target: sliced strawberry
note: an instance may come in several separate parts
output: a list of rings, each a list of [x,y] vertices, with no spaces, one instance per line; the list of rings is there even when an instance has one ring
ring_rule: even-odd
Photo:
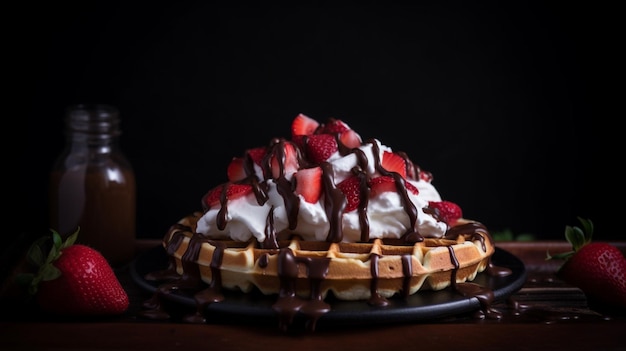
[[[341,133],[340,138],[340,142],[345,146],[349,148],[356,148],[362,145],[362,140],[359,134],[355,132],[356,131],[350,129],[345,131]]]
[[[406,163],[404,159],[399,155],[395,153],[384,151],[383,156],[381,162],[382,167],[389,172],[395,172],[400,174],[404,178],[406,178]]]
[[[371,189],[370,196],[375,196],[387,191],[397,192],[397,188],[395,183],[395,179],[391,176],[380,176],[374,178],[370,180],[370,187]],[[408,182],[405,182],[406,189],[416,195],[419,193],[418,189],[412,184]]]
[[[276,157],[277,153],[273,154],[270,159],[270,164],[273,178],[276,179],[281,175],[281,163],[284,176],[289,176],[297,171],[299,167],[298,159],[296,150],[293,144],[285,141],[283,150],[284,152],[284,159],[280,162]]]
[[[322,190],[322,176],[323,172],[320,166],[310,168],[305,168],[301,169],[296,173],[294,175],[296,179],[296,184],[295,193],[303,196],[304,200],[310,203],[316,203],[320,198]]]
[[[291,127],[292,137],[298,135],[312,135],[316,131],[320,124],[315,120],[301,113],[293,119]]]
[[[418,166],[413,163],[405,152],[400,151],[398,154],[400,156],[404,159],[406,166],[406,179],[417,180],[419,176],[419,172],[420,170]]]
[[[291,140],[296,146],[302,150],[306,149],[305,148],[305,138],[309,137],[305,135],[293,135],[291,139]]]
[[[323,127],[321,131],[321,133],[328,134],[333,134],[342,133],[351,129],[347,124],[340,120],[339,119],[329,118],[328,123],[326,123]]]
[[[416,195],[420,194],[419,193],[419,191],[417,187],[416,187],[412,184],[407,181],[405,181],[405,185],[406,189]]]
[[[318,164],[322,162],[327,160],[330,156],[338,150],[338,146],[336,140],[334,136],[329,134],[317,134],[313,135],[310,135],[307,140],[306,150],[306,154],[309,159],[313,162]]]
[[[224,187],[227,187],[226,194],[225,194],[227,199],[230,200],[240,197],[252,192],[252,186],[248,184],[242,184],[224,183],[214,188],[207,192],[203,198],[203,204],[209,208],[220,205],[220,200]]]
[[[262,165],[262,162],[265,155],[267,151],[267,147],[255,147],[257,148],[253,148],[246,150],[247,153],[254,162],[256,164],[260,166]]]
[[[245,160],[241,157],[233,157],[227,168],[227,177],[230,182],[236,182],[240,180],[245,179],[247,176],[245,169]]]
[[[462,218],[462,211],[460,206],[455,203],[448,201],[439,201],[441,202],[429,201],[429,208],[438,210],[438,214],[437,216],[439,220],[444,222],[451,226],[455,225],[458,219]]]
[[[433,178],[433,177],[432,173],[425,171],[420,171],[419,177],[420,179],[425,181],[429,183],[432,182]]]
[[[349,212],[354,210],[358,208],[360,202],[361,196],[360,181],[359,177],[353,175],[345,179],[336,186],[343,192],[346,197],[346,206],[343,212]]]

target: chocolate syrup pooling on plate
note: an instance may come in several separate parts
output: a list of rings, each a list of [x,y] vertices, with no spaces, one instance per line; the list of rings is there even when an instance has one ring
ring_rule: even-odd
[[[154,281],[164,281],[149,300],[144,303],[145,310],[139,314],[147,318],[162,319],[171,317],[162,306],[162,299],[178,289],[193,293],[197,308],[195,313],[183,318],[187,322],[204,323],[208,305],[222,302],[225,298],[222,292],[220,268],[222,256],[226,247],[218,240],[213,240],[193,231],[191,227],[176,224],[167,232],[165,249],[170,260],[168,268],[162,271],[149,273],[145,278]],[[314,331],[319,318],[333,309],[324,299],[320,287],[327,274],[330,258],[324,257],[298,257],[287,247],[280,247],[273,224],[273,208],[266,219],[266,240],[255,245],[268,251],[257,259],[260,266],[267,265],[269,255],[278,255],[278,276],[280,283],[279,293],[272,307],[278,317],[280,330],[287,330],[298,314],[306,317],[308,330]],[[294,195],[295,184],[284,177],[284,144],[290,142],[283,139],[273,139],[263,162],[264,172],[271,172],[269,167],[272,154],[279,161],[280,173],[276,181],[279,193],[284,199],[288,215],[290,229],[296,228],[300,197]],[[336,187],[329,164],[323,162],[321,166],[323,173],[324,200],[330,227],[326,242],[337,243],[342,241],[341,219],[346,200],[342,192]],[[498,313],[490,308],[494,295],[490,289],[473,283],[456,283],[456,276],[459,265],[453,249],[449,246],[450,260],[453,266],[450,277],[451,289],[466,297],[476,297],[481,304],[479,318],[499,318]],[[361,242],[371,242],[366,209],[369,190],[367,175],[361,170],[366,169],[368,160],[360,149],[348,149],[337,139],[341,154],[355,153],[358,161],[352,172],[359,177],[362,199],[358,207],[361,229]],[[375,167],[380,174],[394,177],[396,186],[411,225],[401,240],[403,245],[412,245],[425,239],[415,228],[418,211],[408,197],[404,181],[398,173],[385,171],[381,166],[381,162],[377,157]],[[485,240],[492,240],[485,226],[476,221],[451,227],[446,233],[444,239],[456,240],[460,235],[471,241],[481,241],[485,251]],[[370,298],[364,303],[383,308],[389,304],[389,300],[378,293],[379,276],[378,267],[379,255],[372,252],[370,256],[371,274]],[[204,241],[216,247],[210,266],[213,281],[208,284],[201,280],[197,259]],[[254,175],[251,158],[247,157],[245,166],[248,177],[241,181],[252,185],[259,205],[267,202],[267,185]],[[409,294],[410,279],[413,274],[410,253],[402,257],[402,271],[405,278],[401,295],[393,298],[406,298]],[[310,294],[307,298],[296,295],[296,282],[299,271],[307,271],[307,280],[310,285]],[[183,274],[177,274],[174,256],[186,235],[193,233],[181,261]],[[218,226],[223,229],[227,223],[228,199],[222,193]],[[508,275],[512,272],[505,268],[494,266],[490,261],[485,273],[496,276]],[[421,172],[407,157],[407,171],[415,174]],[[294,143],[301,165],[305,165],[306,160],[300,157],[307,150],[300,150]],[[377,142],[371,141],[374,156],[379,154]]]

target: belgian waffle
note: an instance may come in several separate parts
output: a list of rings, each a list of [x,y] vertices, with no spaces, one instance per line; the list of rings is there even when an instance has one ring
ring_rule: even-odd
[[[378,239],[363,243],[337,243],[317,241],[305,241],[295,237],[278,241],[278,249],[261,249],[256,241],[244,242],[211,239],[195,232],[196,223],[202,214],[197,212],[182,219],[170,229],[163,239],[163,244],[172,261],[172,266],[179,275],[198,274],[203,282],[212,286],[249,292],[256,286],[265,295],[293,293],[299,296],[322,299],[330,292],[337,298],[343,300],[365,300],[382,299],[397,295],[411,295],[420,290],[441,290],[456,282],[472,281],[476,275],[486,269],[495,248],[484,226],[477,222],[462,220],[443,238],[426,238],[422,241],[409,243],[396,239]]]

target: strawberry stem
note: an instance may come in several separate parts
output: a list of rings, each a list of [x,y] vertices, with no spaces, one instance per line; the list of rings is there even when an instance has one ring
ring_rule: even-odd
[[[42,237],[33,242],[27,253],[27,259],[37,269],[37,273],[29,273],[21,274],[16,277],[17,284],[28,286],[28,294],[35,295],[38,289],[38,286],[41,281],[48,281],[58,278],[61,274],[60,270],[53,264],[62,254],[62,250],[74,244],[77,238],[80,228],[78,228],[74,233],[68,236],[64,242],[57,231],[50,229],[52,233],[51,237]],[[47,246],[50,246],[49,250],[47,255],[42,254]]]
[[[571,226],[567,225],[565,228],[565,237],[568,242],[572,245],[572,250],[563,253],[551,255],[548,251],[546,255],[546,260],[555,259],[569,259],[573,254],[592,241],[593,232],[594,228],[591,220],[577,217],[581,224],[582,228],[575,226]]]

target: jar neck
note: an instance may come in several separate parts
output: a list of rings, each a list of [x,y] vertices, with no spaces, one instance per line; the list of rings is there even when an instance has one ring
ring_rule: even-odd
[[[66,127],[65,131],[68,147],[73,151],[77,151],[81,150],[102,153],[108,153],[114,151],[118,148],[118,142],[121,132],[119,126],[120,123],[119,114],[116,108],[108,105],[88,105],[82,104],[69,107],[66,112]]]
[[[67,131],[66,140],[69,148],[74,151],[82,150],[87,151],[103,153],[109,153],[115,151],[119,148],[119,137],[108,134],[92,134],[73,131]]]

